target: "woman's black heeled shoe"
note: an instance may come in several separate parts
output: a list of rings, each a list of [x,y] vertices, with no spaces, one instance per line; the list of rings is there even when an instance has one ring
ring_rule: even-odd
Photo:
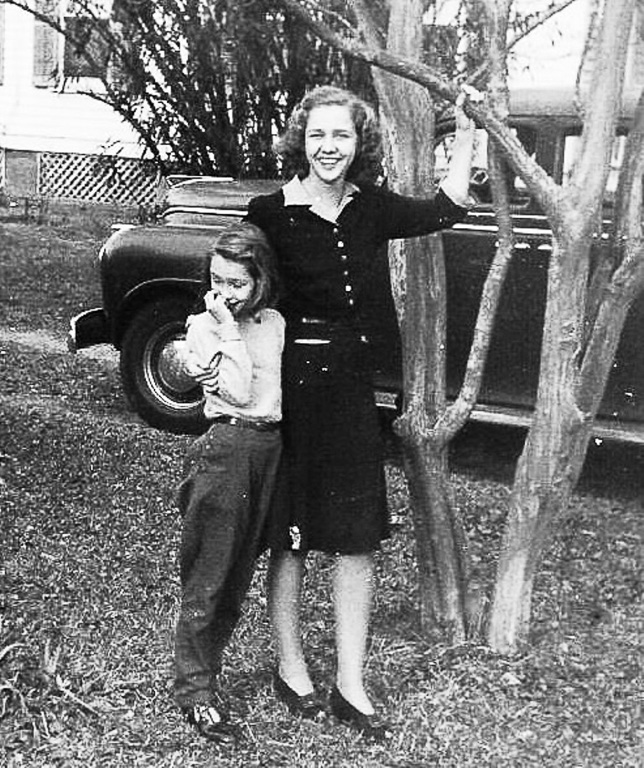
[[[296,693],[283,679],[276,668],[273,672],[273,680],[275,693],[278,699],[285,704],[292,715],[299,716],[309,719],[314,719],[324,711],[324,707],[322,702],[316,693],[307,694],[302,696]]]
[[[376,714],[368,715],[360,711],[346,700],[342,695],[336,685],[332,690],[330,695],[329,702],[331,712],[340,722],[357,731],[370,740],[379,741],[386,739],[391,735],[391,729],[389,725]]]

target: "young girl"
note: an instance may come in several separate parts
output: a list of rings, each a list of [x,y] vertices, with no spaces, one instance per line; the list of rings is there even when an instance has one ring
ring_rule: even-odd
[[[206,311],[187,318],[186,367],[203,388],[209,430],[195,441],[187,452],[184,478],[179,488],[179,505],[183,520],[180,560],[182,599],[175,644],[175,698],[187,720],[207,740],[233,742],[236,732],[217,687],[223,651],[239,619],[241,606],[250,584],[281,451],[281,390],[280,373],[285,321],[277,311],[269,308],[277,296],[273,254],[261,230],[249,223],[236,224],[221,233],[211,252],[210,290],[205,297]]]

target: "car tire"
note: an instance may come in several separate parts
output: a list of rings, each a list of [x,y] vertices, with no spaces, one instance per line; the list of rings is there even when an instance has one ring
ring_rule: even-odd
[[[123,386],[130,405],[147,423],[156,428],[176,433],[199,434],[205,430],[206,424],[203,414],[203,399],[201,388],[190,378],[181,365],[181,346],[185,339],[185,319],[191,305],[191,300],[174,297],[156,300],[139,309],[130,322],[122,340],[120,359],[120,370]]]

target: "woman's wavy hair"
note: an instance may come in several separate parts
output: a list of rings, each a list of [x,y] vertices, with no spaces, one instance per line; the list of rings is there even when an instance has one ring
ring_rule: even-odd
[[[264,308],[274,306],[278,299],[279,285],[275,254],[264,233],[260,228],[246,221],[242,221],[231,225],[222,231],[208,252],[211,258],[216,255],[244,266],[253,280],[253,290],[249,300],[240,312],[240,317],[251,317]]]
[[[310,113],[314,108],[332,105],[347,106],[350,111],[358,138],[356,156],[347,173],[347,181],[366,181],[375,182],[382,173],[382,138],[374,108],[350,91],[333,86],[326,85],[317,87],[306,94],[290,115],[285,132],[276,143],[276,151],[283,161],[285,175],[297,174],[301,179],[309,173],[309,166],[305,152],[305,132]]]

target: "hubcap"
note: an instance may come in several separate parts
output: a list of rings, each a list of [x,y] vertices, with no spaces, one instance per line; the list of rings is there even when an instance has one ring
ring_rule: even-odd
[[[146,385],[157,400],[171,410],[190,410],[201,400],[201,393],[194,381],[186,372],[182,363],[182,355],[185,344],[185,335],[181,332],[170,332],[168,328],[160,331],[155,338],[150,339],[143,362],[143,369]]]

